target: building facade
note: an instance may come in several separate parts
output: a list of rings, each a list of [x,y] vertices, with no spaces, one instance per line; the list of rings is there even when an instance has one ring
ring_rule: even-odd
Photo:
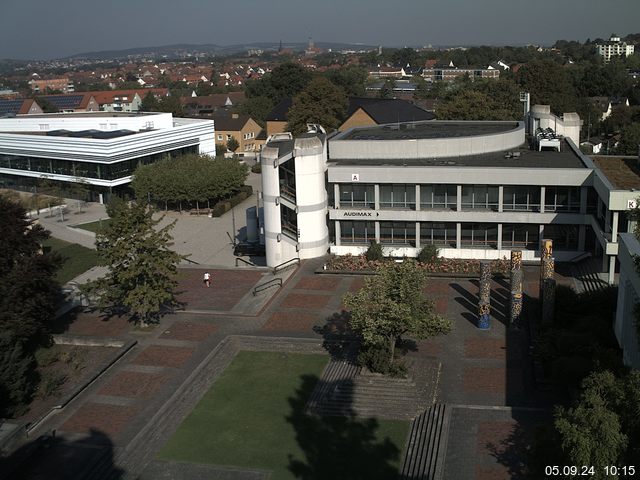
[[[622,56],[626,57],[634,54],[634,45],[622,42],[619,36],[615,34],[612,34],[609,40],[601,44],[597,44],[598,54],[603,57],[605,63],[607,63],[615,56]]]
[[[104,201],[113,191],[127,187],[138,165],[152,163],[168,157],[191,153],[215,155],[214,126],[212,120],[201,120],[174,118],[168,113],[135,113],[124,114],[96,112],[92,113],[29,115],[0,119],[0,185],[15,188],[31,188],[40,181],[57,182],[62,185],[81,182],[93,192],[93,199]]]
[[[327,248],[318,254],[332,253],[339,255],[364,253],[372,241],[382,243],[386,255],[415,257],[424,245],[436,245],[443,257],[483,259],[509,258],[511,249],[523,250],[523,260],[539,260],[540,243],[543,238],[554,239],[554,254],[557,262],[579,259],[587,252],[602,257],[603,270],[610,272],[609,279],[613,282],[619,233],[629,231],[632,226],[626,213],[637,194],[631,189],[617,187],[591,159],[581,153],[572,137],[579,119],[568,113],[562,118],[545,120],[563,128],[564,135],[550,134],[545,126],[544,136],[535,133],[542,128],[539,117],[533,135],[527,135],[525,122],[453,122],[431,121],[358,128],[339,133],[327,140],[326,181],[304,187],[305,205],[298,204],[299,163],[306,154],[302,143],[296,149],[292,138],[288,149],[272,149],[272,138],[263,149],[263,182],[268,165],[277,161],[280,170],[269,189],[264,185],[265,230],[274,238],[286,239],[290,247],[280,249],[277,258],[269,253],[270,245],[267,241],[267,261],[269,265],[296,256],[310,241],[322,243],[323,235],[318,229],[328,228]],[[318,225],[300,226],[300,214],[310,210],[316,213]],[[311,230],[312,240],[302,239]],[[326,212],[319,213],[326,199]]]

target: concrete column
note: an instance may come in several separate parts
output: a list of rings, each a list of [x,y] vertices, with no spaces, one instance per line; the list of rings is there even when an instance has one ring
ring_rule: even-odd
[[[375,224],[375,239],[377,243],[380,243],[380,222],[376,221]]]
[[[462,209],[462,205],[461,207],[462,201],[462,185],[457,185],[457,200],[456,209],[457,211],[461,211]]]
[[[375,184],[374,187],[374,206],[376,211],[380,209],[380,191],[379,184]],[[379,228],[377,225],[377,232]],[[379,238],[379,236],[377,233],[377,238]]]
[[[497,248],[498,250],[502,250],[502,225],[500,222],[497,227]]]
[[[504,192],[504,187],[505,186],[501,185],[499,187],[499,196],[498,201],[499,203],[498,208],[498,212],[501,213],[503,212]]]
[[[614,285],[615,267],[616,256],[612,255],[609,260],[609,264],[608,281],[609,285]]]
[[[335,244],[336,246],[340,246],[341,244],[341,230],[340,221],[335,220]]]
[[[336,183],[335,185],[334,183],[334,208],[339,209],[340,207],[340,185]]]
[[[415,187],[415,192],[416,208],[415,206],[416,211],[419,211],[420,209],[420,184],[416,184]],[[417,239],[417,234],[416,237]]]
[[[415,228],[416,234],[415,238],[416,244],[416,248],[420,248],[421,247],[420,236],[420,222],[415,222]]]
[[[588,191],[588,187],[584,186],[580,187],[580,214],[586,214],[587,212],[587,203]]]
[[[545,186],[541,186],[540,189],[540,213],[544,213],[545,211],[545,202],[546,190]]]
[[[586,227],[585,225],[581,225],[579,226],[578,245],[578,250],[583,251],[585,250],[586,232]]]
[[[456,248],[459,249],[461,248],[461,223],[456,223]]]
[[[612,227],[611,236],[611,240],[613,243],[617,243],[618,226],[619,220],[619,214],[618,210],[613,212]]]

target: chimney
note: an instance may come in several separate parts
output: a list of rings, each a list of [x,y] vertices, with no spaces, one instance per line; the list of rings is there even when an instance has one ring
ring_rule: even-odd
[[[232,113],[232,117],[233,119],[237,119],[239,118],[239,114],[237,113]]]

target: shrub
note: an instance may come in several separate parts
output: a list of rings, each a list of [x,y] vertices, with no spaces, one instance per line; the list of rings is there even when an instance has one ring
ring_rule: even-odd
[[[379,261],[383,260],[384,256],[383,252],[383,248],[381,244],[375,241],[371,241],[371,243],[368,249],[365,254],[366,259],[369,261]]]
[[[39,387],[40,396],[44,398],[54,395],[59,392],[61,388],[67,380],[67,376],[63,374],[53,372],[49,374],[44,376]]]
[[[430,263],[438,260],[439,249],[434,245],[425,245],[420,251],[417,257],[418,262],[423,263]]]
[[[402,362],[395,359],[390,364],[389,359],[390,352],[387,344],[379,344],[377,345],[361,346],[358,355],[358,364],[367,367],[370,371],[397,377],[405,376],[407,372],[407,368]]]
[[[254,173],[259,174],[261,173],[261,165],[260,163],[256,163],[251,167],[251,171]]]

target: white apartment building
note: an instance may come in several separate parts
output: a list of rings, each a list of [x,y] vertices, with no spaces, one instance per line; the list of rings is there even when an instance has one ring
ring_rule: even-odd
[[[609,40],[601,44],[597,44],[598,54],[604,58],[604,62],[608,63],[613,56],[624,56],[626,57],[634,54],[634,45],[622,42],[619,36],[615,34],[612,34]]]

